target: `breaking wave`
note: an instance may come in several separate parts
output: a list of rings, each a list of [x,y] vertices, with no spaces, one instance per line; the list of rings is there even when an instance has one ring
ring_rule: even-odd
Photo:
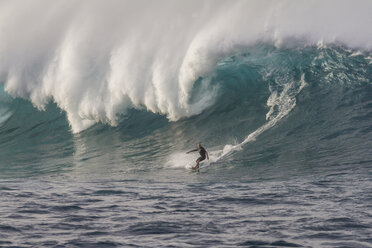
[[[0,27],[2,34],[0,42],[0,80],[5,86],[5,91],[11,95],[29,100],[39,109],[45,109],[48,103],[55,102],[66,114],[73,132],[77,133],[100,121],[115,126],[120,122],[119,116],[132,108],[140,109],[164,115],[173,121],[199,114],[216,101],[216,89],[209,89],[207,93],[192,98],[192,90],[198,78],[210,75],[216,68],[218,62],[225,57],[259,43],[271,44],[280,48],[293,48],[311,45],[335,43],[343,44],[351,48],[367,51],[371,49],[371,35],[369,31],[371,2],[367,1],[267,1],[193,1],[177,2],[165,0],[155,2],[146,0],[134,1],[65,1],[58,3],[42,0],[25,2],[16,0],[0,2]],[[201,87],[210,88],[209,81],[200,80]]]
[[[171,1],[79,1],[66,1],[59,3],[38,0],[32,2],[6,1],[0,2],[0,28],[2,35],[0,42],[0,110],[1,172],[31,174],[46,173],[89,161],[95,164],[151,164],[155,167],[189,167],[193,160],[183,152],[201,141],[210,152],[212,158],[203,165],[230,163],[239,165],[269,163],[288,165],[296,163],[315,164],[326,161],[335,164],[360,162],[372,160],[369,154],[371,133],[371,58],[372,38],[369,30],[371,2],[367,1],[264,1],[189,1],[175,4]],[[24,172],[25,164],[33,170]],[[345,16],[351,17],[345,22]]]

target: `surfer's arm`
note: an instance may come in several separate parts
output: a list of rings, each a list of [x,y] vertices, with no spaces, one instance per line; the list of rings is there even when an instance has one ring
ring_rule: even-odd
[[[193,149],[195,150],[188,151],[187,154],[191,152],[194,152],[199,150],[197,149]]]
[[[206,156],[209,161],[209,156],[207,150],[206,152]]]

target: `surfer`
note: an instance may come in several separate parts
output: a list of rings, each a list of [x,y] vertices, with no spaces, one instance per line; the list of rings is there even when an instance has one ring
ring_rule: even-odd
[[[200,143],[198,144],[197,145],[197,149],[192,150],[187,152],[188,155],[191,151],[192,152],[198,151],[200,155],[200,156],[196,161],[196,166],[192,168],[192,169],[200,171],[199,170],[199,163],[204,160],[205,160],[206,156],[209,161],[209,156],[207,151],[202,147]]]

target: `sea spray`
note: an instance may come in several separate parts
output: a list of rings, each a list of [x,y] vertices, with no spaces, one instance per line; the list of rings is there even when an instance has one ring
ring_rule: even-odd
[[[0,2],[0,82],[5,85],[5,90],[13,96],[28,99],[39,109],[44,109],[50,101],[54,101],[66,113],[73,132],[79,132],[98,122],[118,125],[118,115],[124,113],[129,108],[143,109],[164,115],[173,121],[200,113],[212,104],[215,97],[214,92],[201,95],[196,101],[203,104],[193,104],[190,99],[194,83],[201,77],[210,75],[220,59],[257,42],[266,42],[281,47],[295,47],[321,43],[326,44],[338,42],[353,48],[364,50],[371,50],[371,33],[368,25],[372,22],[370,12],[372,1],[263,1],[189,1],[185,2],[163,1],[75,1],[53,2],[41,0],[35,1],[14,1]]]

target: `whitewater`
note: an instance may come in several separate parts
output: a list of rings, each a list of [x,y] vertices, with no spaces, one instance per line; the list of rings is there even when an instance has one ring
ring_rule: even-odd
[[[372,247],[371,183],[372,175],[372,30],[372,2],[338,0],[312,1],[276,0],[254,1],[203,0],[199,1],[149,0],[127,1],[123,0],[91,1],[2,0],[0,7],[0,247],[353,247]],[[198,157],[197,153],[185,154],[199,143],[209,151],[210,159],[202,162],[200,174],[190,170]]]
[[[213,98],[213,91],[190,103],[190,92],[195,80],[212,72],[220,58],[228,55],[242,47],[246,47],[259,41],[264,41],[280,46],[290,46],[302,41],[306,44],[340,42],[354,48],[371,49],[371,32],[369,26],[371,19],[369,12],[371,5],[370,1],[359,1],[355,3],[348,1],[337,1],[337,9],[334,9],[335,1],[326,1],[321,3],[316,1],[290,1],[237,1],[233,3],[222,1],[187,1],[176,3],[169,1],[152,2],[146,1],[110,1],[106,3],[99,1],[65,1],[58,3],[43,1],[2,1],[1,6],[1,19],[2,41],[0,45],[0,55],[2,59],[0,70],[1,80],[10,96],[28,98],[38,109],[44,109],[47,102],[54,101],[66,113],[73,132],[80,132],[98,121],[115,125],[118,121],[117,116],[130,107],[144,108],[149,111],[166,115],[171,121],[197,114],[210,105]],[[345,16],[349,16],[351,20],[345,21]],[[354,13],[359,18],[352,18]]]

